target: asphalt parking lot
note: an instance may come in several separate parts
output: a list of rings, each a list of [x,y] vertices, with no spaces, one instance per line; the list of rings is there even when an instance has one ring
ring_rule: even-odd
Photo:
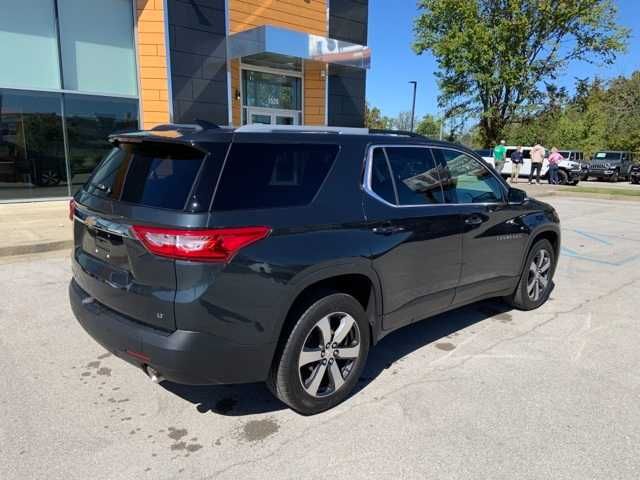
[[[552,197],[563,221],[563,251],[550,303],[533,312],[512,311],[499,302],[485,302],[416,324],[390,335],[373,350],[357,393],[337,408],[313,417],[301,417],[273,399],[262,385],[197,387],[152,384],[142,373],[110,355],[89,338],[71,316],[66,291],[71,271],[66,253],[2,261],[0,265],[0,439],[0,479],[176,479],[331,478],[535,479],[640,478],[640,202],[611,201]]]

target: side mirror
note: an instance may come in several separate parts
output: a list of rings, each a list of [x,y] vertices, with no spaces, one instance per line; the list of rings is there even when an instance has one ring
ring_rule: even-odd
[[[510,188],[508,194],[508,203],[511,205],[522,205],[528,200],[528,196],[526,191],[520,189],[514,188]]]

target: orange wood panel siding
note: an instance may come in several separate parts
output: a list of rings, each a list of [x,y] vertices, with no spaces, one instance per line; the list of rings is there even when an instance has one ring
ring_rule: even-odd
[[[231,91],[232,113],[232,124],[239,127],[242,123],[241,118],[241,100],[236,98],[237,97],[236,92],[241,92],[240,77],[240,62],[238,59],[234,59],[229,62],[229,66],[231,74]]]
[[[325,101],[326,81],[327,67],[324,63],[309,61],[305,61],[304,68],[304,91],[303,95],[304,103],[304,108],[303,112],[305,125],[318,125],[322,126],[326,124],[325,119]]]
[[[136,0],[137,41],[138,45],[138,71],[140,82],[141,115],[144,129],[148,129],[158,124],[169,122],[168,80],[167,76],[164,19],[164,0]]]
[[[264,25],[276,26],[323,36],[327,36],[327,0],[229,0],[229,25],[230,33],[235,33]],[[303,97],[304,101],[304,123],[310,125],[325,125],[325,98],[326,78],[322,76],[321,71],[326,69],[325,65],[315,62],[305,62],[304,87]],[[241,102],[236,99],[236,91],[241,91],[239,60],[230,61],[231,74],[232,120],[234,125],[241,125]]]
[[[230,32],[234,33],[267,24],[325,36],[327,33],[326,0],[229,0],[229,24]]]

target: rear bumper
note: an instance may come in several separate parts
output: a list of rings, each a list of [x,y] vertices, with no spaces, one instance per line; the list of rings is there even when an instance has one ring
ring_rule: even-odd
[[[177,383],[193,385],[228,384],[266,381],[276,344],[254,345],[241,345],[206,333],[182,330],[167,332],[135,322],[94,300],[72,279],[69,286],[69,297],[72,310],[79,323],[95,340],[112,353],[126,361],[141,368],[151,366],[167,380]],[[134,356],[126,352],[134,352]]]

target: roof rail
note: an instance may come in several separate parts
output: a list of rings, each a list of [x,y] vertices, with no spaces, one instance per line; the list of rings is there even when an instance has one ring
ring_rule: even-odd
[[[245,132],[258,133],[275,132],[286,133],[332,133],[358,135],[366,135],[369,133],[369,129],[365,128],[343,127],[321,126],[285,125],[250,124],[249,124],[236,128],[235,131],[241,133]]]
[[[423,138],[427,138],[422,135],[414,132],[402,130],[382,129],[369,129],[369,133],[372,134],[396,135],[401,136],[405,136]]]

